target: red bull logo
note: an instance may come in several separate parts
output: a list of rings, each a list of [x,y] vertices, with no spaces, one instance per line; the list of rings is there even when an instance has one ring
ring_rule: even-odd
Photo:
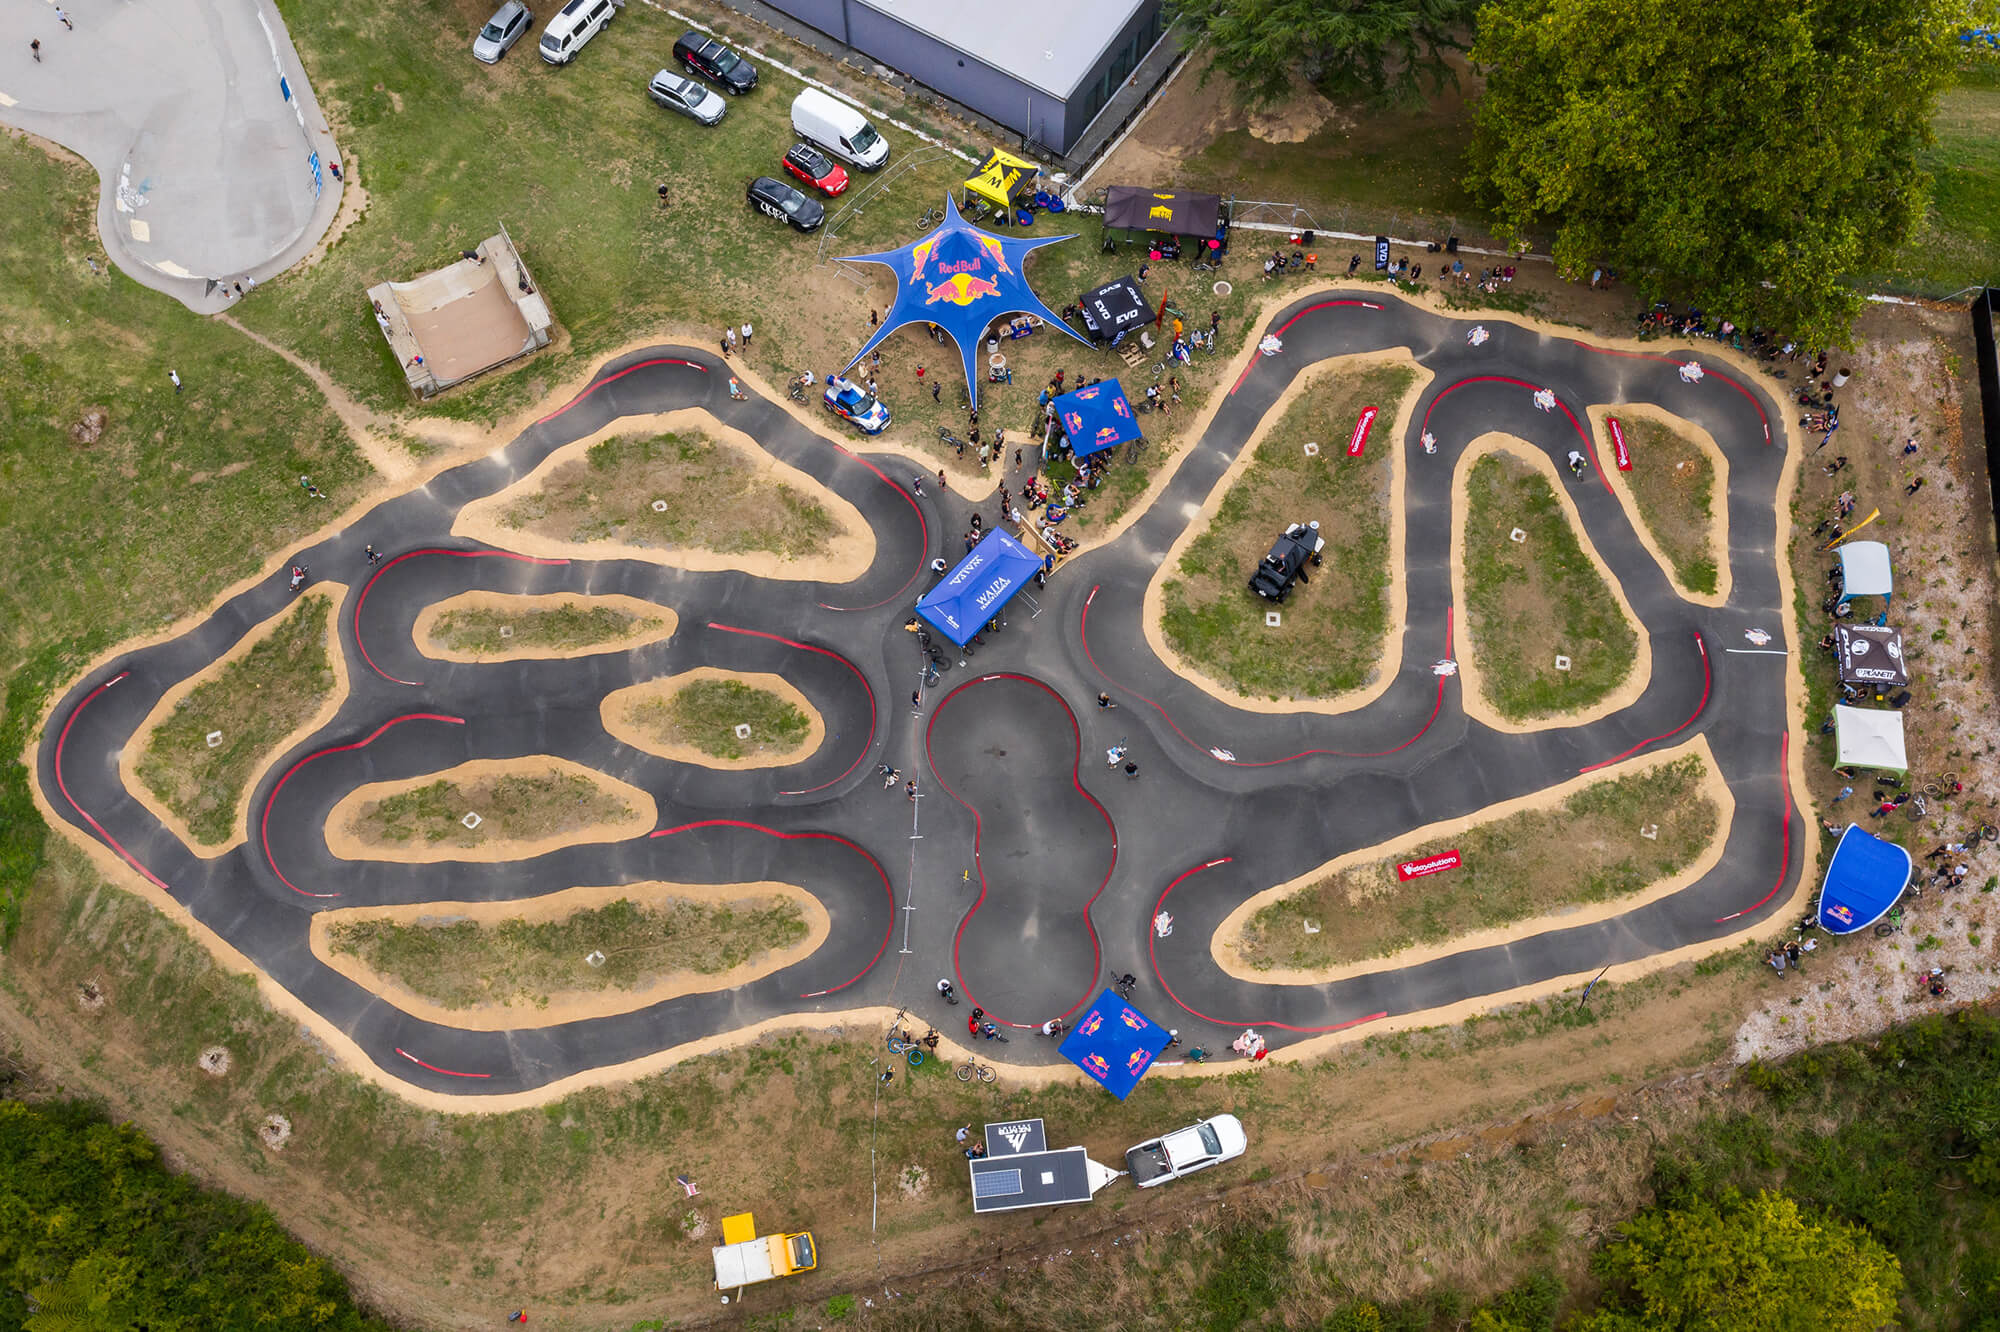
[[[1111,444],[1117,442],[1119,435],[1117,428],[1112,426],[1099,427],[1095,437],[1096,442],[1101,445]]]
[[[1011,270],[1006,261],[1004,247],[999,239],[982,235],[977,237],[982,248],[992,260],[995,270],[1002,274],[1010,274]]]
[[[1067,433],[1073,434],[1081,430],[1083,423],[1080,413],[1070,411],[1065,413],[1063,417]]]
[[[1132,413],[1128,402],[1121,398],[1113,401],[1113,408],[1116,414],[1127,419],[1132,419]]]
[[[1151,1055],[1144,1051],[1134,1051],[1128,1058],[1128,1075],[1135,1077],[1139,1075],[1150,1062]]]
[[[910,280],[912,285],[919,281],[928,258],[935,249],[937,242],[933,239],[925,239],[914,245],[911,252],[913,265]]]
[[[1093,1053],[1084,1057],[1080,1062],[1080,1066],[1100,1080],[1108,1077],[1110,1070],[1110,1064],[1101,1056]]]
[[[1121,1014],[1121,1021],[1130,1029],[1136,1031],[1143,1031],[1150,1027],[1149,1021],[1141,1014],[1130,1008],[1125,1008]]]
[[[1094,1035],[1102,1026],[1104,1020],[1101,1012],[1094,1010],[1077,1028],[1078,1033],[1085,1036]]]
[[[962,307],[967,306],[979,299],[1001,294],[997,282],[965,273],[958,273],[939,283],[927,285],[926,306],[943,301]]]

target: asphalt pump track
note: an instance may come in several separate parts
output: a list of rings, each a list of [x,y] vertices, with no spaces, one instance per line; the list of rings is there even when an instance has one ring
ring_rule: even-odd
[[[1788,779],[1788,659],[1720,650],[1763,628],[1788,646],[1777,518],[1789,446],[1778,404],[1726,364],[1686,377],[1692,350],[1616,351],[1495,320],[1434,315],[1372,289],[1307,297],[1272,318],[1283,353],[1253,359],[1141,517],[1009,607],[1004,628],[927,690],[905,621],[973,507],[953,494],[912,494],[910,462],[833,443],[766,398],[730,399],[726,364],[689,347],[658,347],[608,363],[578,396],[497,451],[378,505],[227,600],[180,636],[114,656],[56,703],[38,749],[37,779],[49,804],[340,1034],[391,1081],[473,1099],[532,1092],[760,1025],[901,1006],[951,1029],[938,978],[1015,1027],[1074,1012],[1118,973],[1139,974],[1138,1003],[1211,1049],[1253,1024],[1278,1048],[1333,1031],[1487,1000],[1734,937],[1786,905],[1802,868]],[[1295,377],[1326,359],[1400,348],[1433,374],[1404,430],[1406,623],[1393,678],[1368,705],[1340,714],[1243,711],[1176,675],[1147,645],[1143,595],[1166,553]],[[1313,984],[1262,984],[1227,973],[1210,952],[1215,930],[1245,898],[1349,853],[1695,736],[1704,735],[1736,806],[1718,862],[1686,887],[1615,914]],[[646,880],[682,883],[793,882],[825,904],[832,932],[813,953],[748,985],[556,1025],[476,1032],[415,1018],[321,962],[308,945],[312,914],[340,907],[528,899],[570,888]],[[876,557],[863,577],[841,586],[682,570],[647,561],[541,559],[453,537],[458,510],[525,477],[554,450],[618,421],[699,407],[855,505],[875,532]],[[1469,441],[1497,430],[1561,460],[1578,448],[1593,466],[1563,487],[1650,641],[1652,669],[1637,700],[1596,721],[1511,734],[1467,715],[1459,678],[1433,669],[1454,654],[1450,544],[1453,465]],[[337,613],[350,690],[330,723],[269,765],[252,792],[247,841],[204,859],[122,786],[118,758],[162,696],[292,604],[285,568],[347,582]],[[350,861],[333,857],[324,832],[328,811],[358,786],[530,754],[572,759],[653,794],[661,823],[650,835],[500,863]],[[1730,596],[1712,609],[1678,596],[1603,479],[1585,408],[1645,402],[1705,428],[1727,455]],[[611,690],[700,667],[783,675],[826,719],[825,743],[790,766],[725,772],[666,760],[616,741],[601,725],[598,703]],[[680,625],[667,641],[563,659],[454,664],[420,654],[411,627],[425,606],[470,590],[624,595],[673,609]],[[1015,1039],[1003,1061],[1052,1063],[1049,1042]],[[1102,758],[1122,738],[1143,770],[1133,781]],[[882,785],[883,763],[919,778],[918,799]],[[1176,924],[1164,939],[1151,926],[1163,908]]]

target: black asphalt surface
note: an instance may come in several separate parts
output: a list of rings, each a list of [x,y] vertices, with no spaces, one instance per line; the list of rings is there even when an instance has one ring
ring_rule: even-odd
[[[192,853],[121,787],[116,756],[163,694],[292,602],[283,571],[234,597],[182,637],[123,656],[81,682],[56,708],[39,752],[38,779],[59,814],[106,843],[397,1078],[434,1091],[475,1096],[518,1092],[775,1016],[903,1004],[949,1031],[968,1013],[935,997],[941,975],[1008,1024],[1070,1013],[1122,971],[1138,973],[1140,1005],[1212,1049],[1252,1023],[1279,1046],[1308,1034],[1477,998],[1722,936],[1781,904],[1800,873],[1786,774],[1785,661],[1724,652],[1754,626],[1783,637],[1773,506],[1786,457],[1776,401],[1725,369],[1686,383],[1678,370],[1699,351],[1615,352],[1497,321],[1476,349],[1465,334],[1479,319],[1434,316],[1373,291],[1305,299],[1274,318],[1283,353],[1254,361],[1151,509],[1118,540],[1079,559],[1007,608],[1005,625],[911,704],[921,661],[904,623],[970,508],[956,496],[910,494],[911,465],[828,442],[767,400],[731,401],[725,366],[701,350],[658,348],[608,364],[583,394],[492,456],[448,471],[286,560],[352,586],[339,613],[351,693],[330,725],[273,764],[254,790],[247,843],[211,861]],[[1370,446],[1406,449],[1408,623],[1398,675],[1374,704],[1340,716],[1247,714],[1222,704],[1163,667],[1141,633],[1142,593],[1168,548],[1286,386],[1319,359],[1401,346],[1437,374],[1402,440],[1378,430]],[[1214,928],[1246,897],[1356,848],[1567,780],[1583,769],[1705,733],[1737,805],[1720,864],[1685,890],[1612,918],[1316,986],[1254,984],[1223,974],[1208,951]],[[1589,724],[1514,736],[1472,722],[1432,663],[1451,655],[1449,483],[1466,442],[1494,429],[1527,439],[1560,464],[1583,440],[1586,404],[1649,402],[1707,428],[1729,458],[1730,604],[1710,610],[1679,599],[1594,468],[1565,486],[1652,642],[1653,676],[1634,705]],[[570,887],[652,879],[695,883],[788,880],[826,903],[833,933],[812,955],[749,986],[550,1027],[477,1033],[417,1020],[336,974],[308,950],[310,914],[329,908],[432,901],[524,899]],[[878,557],[862,579],[836,586],[679,571],[637,561],[535,561],[450,536],[458,509],[525,476],[554,449],[618,417],[700,406],[855,504],[875,529]],[[322,832],[330,808],[357,785],[438,771],[469,759],[556,753],[650,791],[662,819],[652,836],[500,864],[336,861]],[[622,745],[601,728],[597,703],[611,689],[700,666],[781,674],[810,698],[829,726],[822,749],[795,766],[727,773],[670,762]],[[622,593],[676,610],[680,629],[665,643],[571,660],[452,665],[417,653],[411,626],[426,604],[469,590]],[[1053,1047],[1017,1030],[1001,1058],[1044,1063]],[[884,762],[920,780],[918,800],[882,785]],[[1140,775],[1106,765],[1105,750],[1124,739]],[[1149,926],[1162,904],[1177,924],[1163,940]],[[1546,386],[1560,406],[1538,411],[1531,393]],[[364,543],[389,556],[371,572]]]

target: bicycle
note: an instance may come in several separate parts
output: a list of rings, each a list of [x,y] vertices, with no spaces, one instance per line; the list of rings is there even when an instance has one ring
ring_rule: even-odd
[[[989,1084],[995,1081],[996,1075],[994,1069],[969,1057],[965,1063],[954,1066],[954,1074],[960,1082],[969,1083],[976,1078],[980,1082]]]
[[[1886,918],[1874,927],[1875,933],[1878,937],[1887,937],[1901,930],[1904,922],[1904,914],[1901,907],[1896,907],[1891,910]]]
[[[940,224],[944,219],[943,209],[931,208],[918,215],[916,219],[916,224],[920,232],[928,232]]]
[[[927,1057],[922,1042],[910,1038],[907,1032],[891,1032],[887,1039],[887,1047],[890,1053],[904,1056],[912,1069],[921,1067]]]
[[[807,402],[806,387],[814,382],[810,376],[799,376],[788,382],[788,396],[794,401],[802,404]]]

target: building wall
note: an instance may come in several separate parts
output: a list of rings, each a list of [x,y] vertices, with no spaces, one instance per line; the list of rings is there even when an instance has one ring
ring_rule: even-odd
[[[1065,108],[1065,122],[1058,150],[1064,152],[1081,138],[1088,126],[1144,59],[1161,37],[1165,25],[1158,0],[1151,0],[1136,10],[1119,35],[1068,99]]]
[[[1116,40],[1068,99],[1054,96],[969,56],[891,16],[848,0],[764,0],[768,4],[955,101],[1059,153],[1067,151],[1154,44],[1163,28],[1159,0],[1148,0],[1137,9]]]

